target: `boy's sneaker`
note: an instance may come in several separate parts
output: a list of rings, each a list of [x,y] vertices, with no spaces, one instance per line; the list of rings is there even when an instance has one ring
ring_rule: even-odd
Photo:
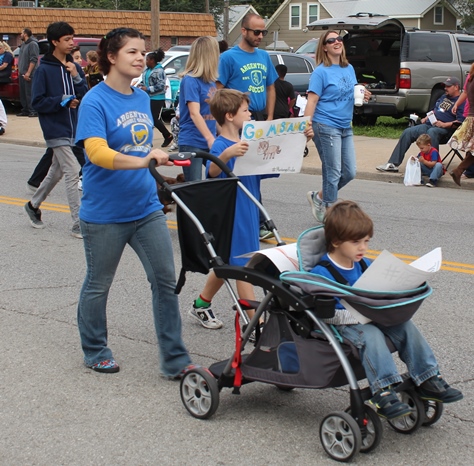
[[[83,237],[80,228],[81,227],[77,224],[73,226],[71,230],[71,236],[76,237],[74,238],[82,239]]]
[[[437,183],[436,181],[430,179],[426,184],[427,187],[432,188],[436,187]]]
[[[0,125],[0,135],[2,135],[6,132],[5,131],[4,127]]]
[[[401,402],[397,396],[393,388],[387,387],[376,393],[372,398],[367,401],[368,404],[375,407],[378,415],[386,419],[394,419],[409,415],[412,411],[410,407],[405,403]]]
[[[274,233],[266,228],[265,226],[261,226],[259,232],[259,240],[264,240],[269,239],[274,237]]]
[[[78,185],[78,189],[79,191],[83,191],[82,176],[79,177]]]
[[[24,207],[29,217],[31,225],[34,227],[32,228],[42,229],[45,227],[44,224],[41,219],[41,210],[38,208],[34,209],[31,205],[30,202],[27,202]]]
[[[310,204],[312,209],[312,213],[316,220],[320,222],[321,223],[323,223],[326,210],[325,206],[323,204],[317,197],[317,192],[313,191],[309,191],[308,193],[307,191],[307,197],[308,201]]]
[[[193,308],[189,311],[189,315],[193,317],[199,321],[203,327],[210,329],[217,329],[222,328],[223,324],[220,320],[216,318],[212,311],[210,307],[206,308],[202,308],[196,307],[196,302],[193,303]]]
[[[420,397],[425,400],[431,400],[443,403],[450,403],[458,401],[463,398],[462,392],[449,386],[449,384],[440,377],[442,376],[434,376],[421,384],[417,389],[417,391]]]
[[[376,168],[378,171],[385,172],[398,172],[399,170],[397,166],[392,163],[388,163],[386,164],[377,166]]]
[[[169,147],[168,151],[170,152],[174,152],[172,151],[178,150],[178,145],[175,143],[174,143]]]
[[[35,186],[27,182],[27,186],[28,190],[29,190],[34,193],[37,191],[38,187],[39,186]]]
[[[114,373],[119,372],[120,368],[118,364],[116,363],[114,359],[107,359],[109,360],[101,361],[101,362],[90,365],[86,364],[87,367],[97,372],[104,373]]]

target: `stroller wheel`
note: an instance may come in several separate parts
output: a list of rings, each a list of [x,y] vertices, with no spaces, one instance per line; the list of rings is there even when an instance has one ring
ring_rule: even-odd
[[[206,369],[201,367],[196,367],[186,372],[181,381],[180,388],[181,399],[185,407],[192,416],[199,419],[208,419],[214,414],[218,407],[219,403],[219,391],[217,382],[213,375]]]
[[[343,412],[335,412],[327,415],[320,424],[320,439],[323,447],[326,452],[332,459],[343,462],[349,461],[359,452],[362,442],[361,433],[357,423],[350,414]]]
[[[362,432],[362,445],[360,449],[360,453],[367,453],[375,449],[380,443],[382,439],[383,433],[383,427],[382,422],[380,418],[374,410],[366,406],[364,410],[365,437]],[[351,414],[351,410],[349,406],[346,410],[347,413]]]
[[[425,419],[422,425],[426,427],[435,424],[439,420],[442,415],[443,411],[443,404],[439,402],[431,400],[422,400],[425,410]]]
[[[403,434],[411,434],[419,428],[425,420],[425,407],[422,400],[417,395],[414,390],[408,390],[397,393],[401,401],[409,405],[412,410],[411,414],[396,419],[388,420],[387,421],[392,428],[396,431]]]

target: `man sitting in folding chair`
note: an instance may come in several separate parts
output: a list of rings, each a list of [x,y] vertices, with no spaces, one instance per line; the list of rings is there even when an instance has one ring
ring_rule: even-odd
[[[458,125],[464,120],[463,112],[464,108],[464,104],[459,106],[455,115],[452,110],[460,95],[461,84],[458,78],[454,77],[448,77],[444,83],[446,94],[438,99],[433,110],[426,117],[421,120],[421,124],[409,127],[404,130],[388,162],[375,168],[382,172],[398,172],[406,153],[414,141],[422,134],[428,134],[431,138],[432,146],[438,150],[440,141],[443,137],[446,141],[453,133]]]

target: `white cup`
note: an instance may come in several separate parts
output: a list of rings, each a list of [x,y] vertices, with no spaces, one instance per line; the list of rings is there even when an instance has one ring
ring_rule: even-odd
[[[364,102],[365,90],[365,86],[359,84],[354,86],[354,105],[358,107],[362,106]]]

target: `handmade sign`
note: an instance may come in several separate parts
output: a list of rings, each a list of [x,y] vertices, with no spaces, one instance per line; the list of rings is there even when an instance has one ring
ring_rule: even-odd
[[[246,175],[269,174],[298,173],[301,169],[304,151],[307,142],[304,132],[309,122],[309,117],[301,117],[264,121],[249,121],[244,124],[241,139],[249,143],[249,149],[245,155],[236,159],[233,171],[236,176]]]

